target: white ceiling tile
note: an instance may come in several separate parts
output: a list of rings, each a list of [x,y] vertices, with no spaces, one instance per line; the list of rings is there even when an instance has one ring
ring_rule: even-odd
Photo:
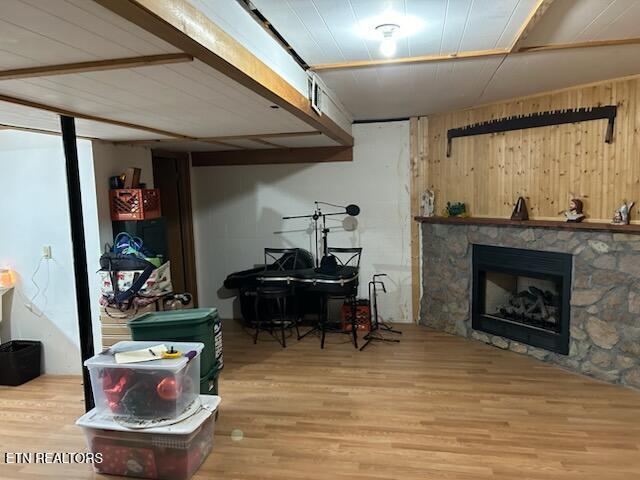
[[[387,66],[376,68],[369,68],[350,71],[340,70],[323,72],[322,78],[333,91],[340,97],[347,108],[354,113],[356,120],[365,120],[405,117],[416,115],[425,115],[444,110],[462,108],[473,105],[481,95],[484,88],[502,58],[490,58],[455,62],[445,62]]]
[[[508,57],[496,73],[480,103],[485,103],[543,92],[593,82],[640,73],[640,64],[637,60],[640,56],[640,45],[591,48],[587,49],[529,53],[524,55],[516,55]]]
[[[523,43],[526,46],[596,40],[613,39],[640,36],[640,26],[638,4],[638,0],[561,0],[553,3],[539,22]]]

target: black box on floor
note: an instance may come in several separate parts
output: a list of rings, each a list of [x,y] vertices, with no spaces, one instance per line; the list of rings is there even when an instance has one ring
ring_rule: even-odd
[[[14,340],[0,345],[0,378],[0,385],[18,386],[41,375],[41,356],[42,344],[38,341]]]

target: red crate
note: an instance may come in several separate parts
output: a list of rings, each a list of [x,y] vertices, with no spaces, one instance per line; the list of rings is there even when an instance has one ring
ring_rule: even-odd
[[[111,219],[115,221],[156,219],[161,216],[160,192],[159,189],[115,189],[110,191],[110,199]]]
[[[356,320],[357,330],[369,332],[371,329],[370,308],[368,300],[358,300],[356,307]],[[351,307],[346,301],[341,308],[341,326],[344,331],[351,331]]]

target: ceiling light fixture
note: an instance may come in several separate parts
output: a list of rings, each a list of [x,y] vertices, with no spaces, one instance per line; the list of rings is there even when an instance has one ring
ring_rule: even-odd
[[[382,24],[375,27],[376,32],[382,35],[382,40],[380,44],[380,53],[386,57],[391,57],[395,54],[397,49],[395,40],[394,35],[400,28],[399,24],[388,23]]]

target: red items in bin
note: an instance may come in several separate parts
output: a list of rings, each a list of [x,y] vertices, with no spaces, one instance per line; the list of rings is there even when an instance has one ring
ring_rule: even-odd
[[[164,480],[187,480],[194,474],[210,453],[214,444],[215,416],[221,397],[203,394],[200,398],[202,406],[196,413],[175,424],[144,429],[130,429],[114,421],[112,417],[95,409],[82,416],[76,423],[83,428],[88,445],[95,457],[101,456],[101,462],[94,462],[94,468],[97,473]]]
[[[161,210],[160,193],[159,189],[114,189],[110,191],[110,201],[111,217],[112,221],[141,220],[148,220],[157,218],[161,216]]]
[[[172,342],[165,345],[161,342],[145,342],[123,341],[85,361],[85,365],[89,370],[96,409],[104,414],[115,415],[127,424],[144,425],[155,422],[179,418],[195,405],[200,389],[200,359],[204,344],[197,342]],[[121,353],[151,350],[164,345],[166,355],[151,360],[125,363],[117,363],[116,354]]]
[[[109,407],[112,413],[140,418],[155,418],[174,415],[182,395],[195,396],[197,392],[192,380],[189,375],[177,375],[169,374],[165,371],[118,369],[103,369],[102,374],[102,388]]]
[[[368,300],[358,300],[356,304],[356,327],[358,331],[364,331],[369,332],[371,329],[371,325],[370,306]],[[345,302],[342,307],[341,312],[341,328],[345,331],[351,331],[352,327],[351,322],[352,306],[347,302]]]

